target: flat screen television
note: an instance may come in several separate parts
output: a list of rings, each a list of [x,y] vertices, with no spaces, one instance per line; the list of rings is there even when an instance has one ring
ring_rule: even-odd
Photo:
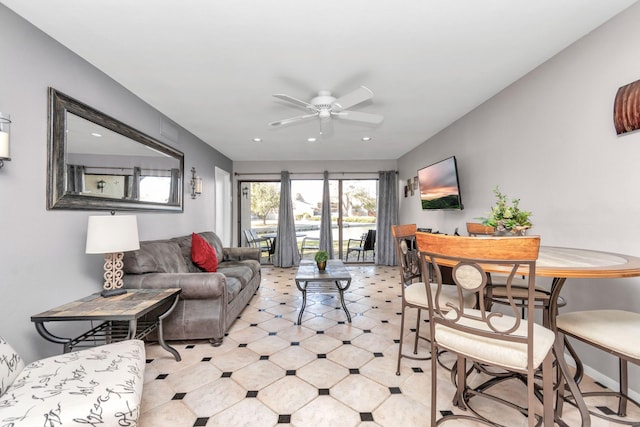
[[[453,156],[418,170],[418,175],[421,205],[423,210],[463,210],[458,177],[456,158]]]

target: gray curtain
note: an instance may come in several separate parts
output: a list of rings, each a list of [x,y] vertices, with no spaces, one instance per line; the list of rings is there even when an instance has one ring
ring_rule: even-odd
[[[140,188],[141,168],[139,167],[134,167],[133,170],[132,188],[131,195],[132,200],[139,200],[140,196]]]
[[[85,166],[79,165],[75,165],[69,164],[67,170],[67,191],[75,193],[80,193],[84,191],[84,184]]]
[[[319,249],[329,252],[329,259],[333,259],[333,246],[331,222],[331,212],[330,195],[329,184],[328,171],[324,171],[323,195],[322,204],[322,209],[320,225],[320,238]]]
[[[281,171],[281,185],[280,202],[277,234],[273,262],[274,266],[283,267],[291,267],[299,264],[300,260],[300,254],[298,249],[291,194],[291,186],[289,172]]]
[[[377,224],[376,255],[376,264],[385,265],[396,265],[396,257],[393,239],[390,226],[398,224],[398,183],[396,171],[382,171],[379,175],[378,202],[377,209]]]
[[[172,168],[171,172],[170,193],[168,202],[171,204],[179,204],[180,174],[180,170],[176,168]]]

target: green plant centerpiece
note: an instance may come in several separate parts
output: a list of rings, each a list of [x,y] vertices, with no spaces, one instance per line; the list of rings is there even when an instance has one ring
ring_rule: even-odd
[[[496,198],[496,202],[486,218],[481,218],[482,224],[494,227],[496,234],[507,234],[524,235],[525,231],[532,226],[530,219],[532,212],[521,210],[519,206],[520,199],[513,199],[509,200],[507,195],[500,192],[497,185],[493,191]]]
[[[322,250],[315,253],[314,259],[316,262],[319,270],[321,271],[325,270],[326,266],[326,263],[329,258],[329,255],[327,251]]]

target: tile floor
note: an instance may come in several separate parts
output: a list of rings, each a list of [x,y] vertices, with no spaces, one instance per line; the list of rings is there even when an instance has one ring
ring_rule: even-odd
[[[351,287],[344,295],[354,322],[349,324],[335,294],[310,294],[301,326],[296,325],[301,296],[294,283],[296,268],[263,267],[261,287],[231,328],[222,345],[216,348],[203,341],[172,343],[182,355],[182,362],[177,362],[158,345],[148,343],[142,410],[139,425],[143,427],[238,426],[401,426],[429,426],[430,397],[430,362],[403,359],[400,377],[395,375],[400,319],[399,279],[396,267],[354,266],[350,269],[353,278]],[[526,426],[524,418],[484,399],[477,399],[477,408],[497,422],[507,426]],[[461,412],[450,405],[453,389],[448,371],[439,368],[439,410]],[[526,393],[523,385],[512,381],[497,392],[509,397]],[[570,427],[580,425],[577,410],[565,404],[565,420]],[[592,417],[592,426],[610,426],[608,422]],[[409,325],[415,325],[415,310],[407,310]],[[591,381],[585,380],[582,387],[599,388]],[[411,341],[412,332],[408,329],[405,344]],[[612,404],[601,401],[593,404]],[[420,349],[426,350],[426,342]]]

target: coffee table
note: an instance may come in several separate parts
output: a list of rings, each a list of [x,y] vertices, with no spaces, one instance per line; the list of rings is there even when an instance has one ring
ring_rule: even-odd
[[[70,352],[75,348],[92,346],[129,339],[142,339],[157,328],[158,343],[174,356],[177,362],[181,360],[179,353],[165,342],[163,337],[162,322],[173,310],[177,304],[181,288],[171,288],[169,289],[128,289],[126,293],[106,298],[97,293],[88,296],[35,315],[31,317],[39,334],[44,338],[54,343],[63,344],[64,353]],[[45,323],[59,321],[97,321],[101,323],[76,338],[64,338],[54,335],[46,329]],[[148,314],[150,319],[141,319]]]
[[[320,271],[314,261],[306,260],[301,261],[295,277],[295,282],[298,289],[302,292],[303,300],[298,319],[298,325],[300,325],[303,313],[306,306],[307,291],[310,290],[320,292],[326,292],[338,290],[341,304],[346,314],[349,323],[351,323],[351,317],[344,300],[344,291],[348,289],[352,279],[350,274],[341,260],[327,260],[327,265],[325,271]]]

